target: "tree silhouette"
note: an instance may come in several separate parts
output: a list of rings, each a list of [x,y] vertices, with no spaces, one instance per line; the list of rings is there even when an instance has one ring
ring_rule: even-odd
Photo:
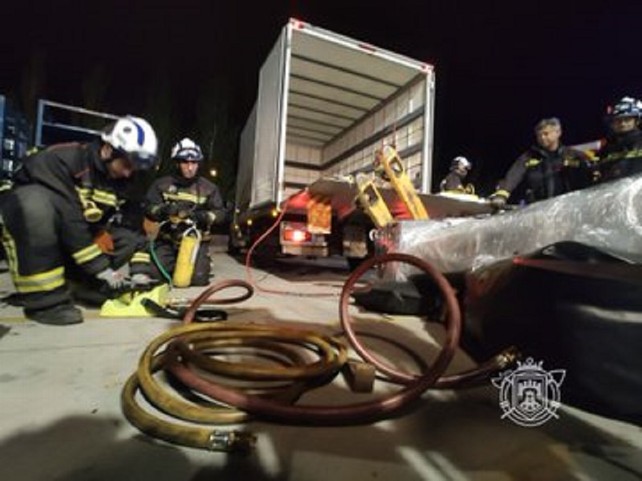
[[[217,174],[214,180],[219,187],[224,198],[228,199],[233,198],[235,185],[237,162],[238,140],[240,129],[239,123],[235,121],[232,110],[235,93],[229,78],[213,77],[205,83],[197,99],[196,112],[196,124],[195,129],[206,159],[203,169],[203,174],[207,175],[211,169],[216,169]]]
[[[29,54],[29,59],[22,72],[20,84],[20,108],[31,125],[35,123],[37,101],[44,93],[46,82],[46,56],[43,50],[33,50]]]

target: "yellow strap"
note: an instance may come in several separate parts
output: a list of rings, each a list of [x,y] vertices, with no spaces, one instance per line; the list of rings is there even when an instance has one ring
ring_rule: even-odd
[[[510,196],[510,192],[506,190],[502,189],[498,189],[495,193],[491,194],[494,196],[500,196],[506,198],[504,199],[508,199]]]
[[[64,267],[60,267],[44,272],[27,276],[15,275],[14,280],[15,286],[17,291],[23,293],[39,292],[44,291],[50,291],[55,289],[64,285],[65,281],[64,274]]]
[[[199,196],[186,192],[178,192],[174,193],[163,193],[163,196],[166,201],[186,201],[191,202],[197,204],[202,204],[206,202],[207,197]]]
[[[143,252],[137,252],[135,253],[134,253],[131,259],[132,264],[133,263],[149,263],[151,262],[151,258],[149,253]]]
[[[91,198],[96,202],[107,205],[115,207],[118,205],[118,199],[116,195],[110,192],[102,190],[94,189]]]
[[[89,262],[97,257],[103,253],[97,244],[92,243],[92,244],[72,254],[73,257],[76,263],[80,265]]]

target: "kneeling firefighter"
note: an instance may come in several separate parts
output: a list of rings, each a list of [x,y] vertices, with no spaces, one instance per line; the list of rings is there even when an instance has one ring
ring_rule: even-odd
[[[103,130],[100,139],[92,143],[75,143],[55,145],[26,158],[15,177],[15,187],[3,200],[0,210],[3,222],[2,239],[8,258],[12,279],[23,303],[26,317],[45,324],[75,324],[83,320],[81,311],[74,306],[67,280],[76,277],[89,291],[100,290],[107,296],[113,296],[124,286],[127,266],[132,277],[149,281],[149,255],[142,229],[134,230],[121,223],[125,191],[134,172],[153,168],[156,162],[157,138],[153,129],[144,119],[128,116],[118,119]]]
[[[151,221],[160,223],[154,249],[159,266],[155,266],[156,275],[160,280],[162,268],[166,275],[173,275],[173,283],[176,287],[199,286],[208,285],[211,267],[209,251],[212,225],[224,222],[226,213],[218,187],[207,179],[199,175],[199,168],[204,158],[200,147],[192,139],[184,138],[172,147],[171,158],[176,164],[176,170],[170,175],[159,178],[151,186],[147,194],[146,216]]]

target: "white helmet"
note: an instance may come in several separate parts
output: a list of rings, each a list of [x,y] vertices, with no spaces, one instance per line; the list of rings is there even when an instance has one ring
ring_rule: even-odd
[[[635,117],[639,119],[642,115],[642,103],[641,101],[631,97],[623,97],[614,105],[607,108],[607,113],[610,118]]]
[[[199,162],[203,160],[203,156],[202,151],[199,145],[189,138],[186,137],[176,143],[172,149],[171,156],[172,159],[180,161],[181,160]]]
[[[466,157],[462,156],[457,156],[452,160],[451,165],[451,170],[462,168],[468,170],[472,169],[472,164]]]
[[[126,116],[120,118],[115,122],[107,127],[101,134],[101,139],[112,146],[116,150],[126,154],[132,161],[137,169],[142,170],[146,170],[152,168],[156,165],[158,142],[155,132],[149,123],[145,120],[141,118],[132,116]]]

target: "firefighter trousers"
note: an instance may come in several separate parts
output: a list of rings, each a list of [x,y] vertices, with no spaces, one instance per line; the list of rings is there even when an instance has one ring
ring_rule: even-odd
[[[72,301],[65,279],[64,235],[61,231],[61,204],[63,199],[39,185],[27,185],[13,190],[4,197],[0,209],[3,221],[2,240],[9,265],[11,276],[17,291],[21,296],[26,311],[41,309]]]

